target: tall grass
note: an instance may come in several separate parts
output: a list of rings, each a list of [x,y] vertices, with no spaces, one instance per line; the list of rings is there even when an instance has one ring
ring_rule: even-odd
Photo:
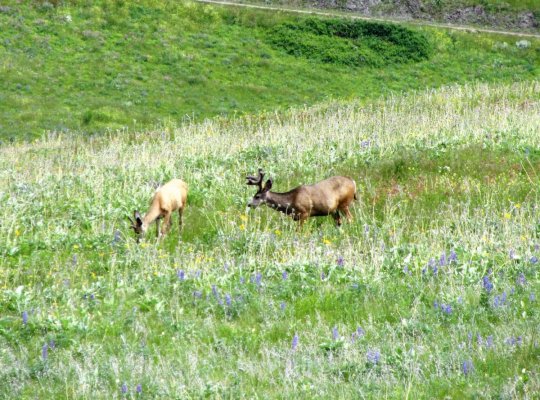
[[[391,97],[368,105],[340,102],[292,110],[284,115],[270,113],[234,119],[216,119],[178,126],[161,126],[146,132],[123,131],[92,137],[55,132],[31,144],[15,143],[0,149],[0,292],[0,398],[117,398],[128,397],[171,398],[330,398],[443,398],[534,398],[540,389],[538,335],[538,271],[539,215],[537,206],[540,165],[540,84],[532,82],[503,86],[486,85],[454,86]],[[360,199],[353,208],[355,222],[336,230],[330,218],[313,219],[299,232],[294,222],[269,209],[245,210],[251,191],[243,177],[260,167],[273,177],[276,191],[337,174],[350,175],[358,184]],[[176,227],[164,241],[158,243],[151,234],[137,246],[125,218],[136,208],[145,208],[156,183],[179,176],[191,185],[182,233]]]

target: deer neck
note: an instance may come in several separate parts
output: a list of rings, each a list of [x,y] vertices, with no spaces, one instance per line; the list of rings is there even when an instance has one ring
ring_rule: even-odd
[[[268,192],[266,199],[266,202],[268,206],[278,211],[282,212],[286,214],[290,214],[294,212],[293,196],[289,193],[282,193]]]
[[[147,227],[158,218],[161,216],[161,211],[160,207],[159,202],[155,201],[153,201],[150,207],[147,212],[143,218],[143,226]]]

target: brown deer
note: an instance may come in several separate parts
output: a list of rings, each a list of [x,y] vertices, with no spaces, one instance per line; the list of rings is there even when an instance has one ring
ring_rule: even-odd
[[[135,232],[137,236],[137,242],[139,242],[142,235],[147,231],[148,227],[152,222],[156,221],[156,233],[158,238],[165,235],[169,231],[171,223],[171,216],[174,211],[178,211],[179,215],[179,221],[180,229],[182,226],[182,218],[184,209],[186,205],[188,189],[187,184],[183,181],[179,179],[173,179],[157,189],[154,194],[147,212],[143,218],[137,209],[134,212],[134,220],[128,217],[132,225],[131,227]],[[161,230],[159,228],[159,220],[163,218],[163,224]]]
[[[251,209],[263,204],[291,216],[302,225],[307,218],[314,216],[325,216],[332,215],[337,225],[342,225],[341,214],[342,212],[349,222],[353,219],[348,206],[356,199],[356,182],[348,177],[336,176],[324,180],[312,185],[302,185],[285,193],[271,192],[272,180],[268,179],[263,186],[264,172],[259,168],[257,177],[247,176],[247,185],[253,185],[258,187],[258,191],[248,205]]]

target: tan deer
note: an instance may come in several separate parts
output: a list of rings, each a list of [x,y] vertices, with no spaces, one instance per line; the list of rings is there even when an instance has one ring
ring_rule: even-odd
[[[186,183],[179,179],[173,179],[157,189],[154,194],[147,212],[143,218],[137,209],[134,212],[134,220],[128,217],[132,225],[131,227],[137,235],[137,242],[139,242],[141,237],[147,230],[150,224],[156,221],[156,233],[158,238],[163,236],[169,231],[171,224],[171,216],[174,211],[178,211],[179,215],[179,224],[181,229],[183,213],[187,201],[188,187]],[[163,222],[161,230],[159,228],[159,220],[163,218]]]
[[[299,221],[301,226],[309,217],[332,215],[338,227],[342,224],[341,214],[342,212],[349,222],[353,219],[349,209],[350,204],[357,198],[355,181],[347,177],[335,176],[324,180],[312,185],[302,185],[285,193],[271,192],[272,180],[268,178],[263,187],[264,172],[259,168],[257,177],[247,176],[247,184],[257,186],[258,190],[247,206],[255,208],[263,203],[276,210],[292,216],[295,221]]]

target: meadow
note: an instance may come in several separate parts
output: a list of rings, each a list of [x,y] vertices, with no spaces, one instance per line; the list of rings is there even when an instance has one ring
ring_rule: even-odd
[[[388,96],[367,104],[361,101],[333,101],[280,113],[268,113],[88,136],[77,133],[54,132],[29,143],[20,141],[0,147],[0,399],[49,398],[465,398],[534,399],[540,391],[539,302],[540,212],[538,207],[540,175],[540,82],[530,83],[452,85]],[[245,210],[254,189],[245,185],[245,175],[252,174],[262,166],[278,191],[340,173],[356,179],[360,197],[353,207],[354,222],[337,229],[330,218],[312,219],[298,232],[294,222],[270,209]],[[151,233],[137,246],[126,217],[146,206],[156,184],[178,176],[189,182],[190,191],[182,233],[177,227],[160,243]]]
[[[449,31],[426,27],[358,22],[351,24],[352,37],[324,28],[320,19],[283,13],[208,6],[189,2],[142,0],[135,3],[109,0],[89,1],[84,0],[24,2],[7,0],[0,7],[0,79],[3,83],[0,95],[0,141],[34,140],[47,132],[77,132],[85,136],[124,129],[143,131],[152,129],[158,124],[175,126],[184,121],[201,121],[208,117],[243,115],[275,110],[284,111],[291,106],[311,105],[334,99],[362,99],[368,103],[386,94],[437,87],[447,84],[478,81],[506,83],[533,79],[540,74],[540,46],[538,40],[530,40],[530,47],[519,48],[515,45],[520,38]],[[333,25],[345,23],[333,20]]]

